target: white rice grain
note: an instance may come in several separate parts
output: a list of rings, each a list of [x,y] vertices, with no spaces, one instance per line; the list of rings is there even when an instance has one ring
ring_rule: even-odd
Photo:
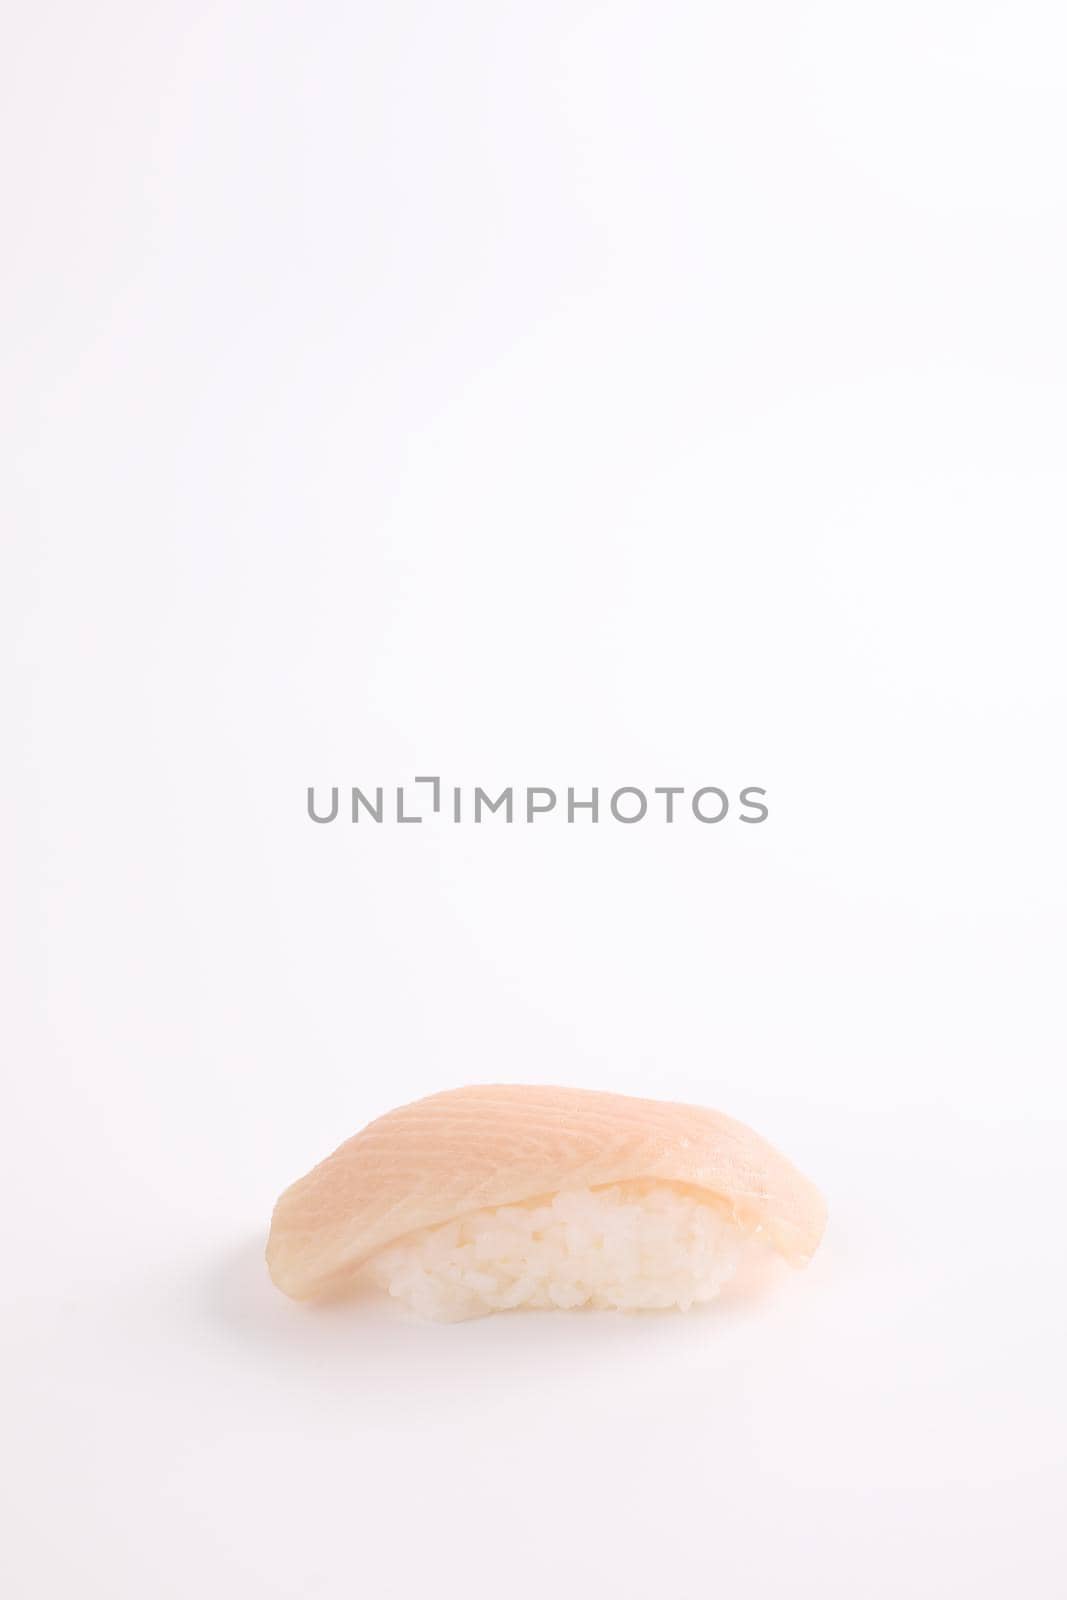
[[[710,1199],[665,1183],[630,1183],[595,1189],[569,1189],[533,1203],[479,1211],[406,1237],[379,1253],[366,1268],[372,1280],[421,1316],[436,1321],[456,1321],[514,1308],[684,1309],[714,1299],[745,1258],[764,1252],[760,1237],[745,1232]]]

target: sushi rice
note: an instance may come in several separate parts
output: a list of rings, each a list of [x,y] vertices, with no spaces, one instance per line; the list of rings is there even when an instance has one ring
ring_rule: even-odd
[[[689,1307],[714,1299],[741,1266],[769,1253],[757,1230],[741,1228],[711,1197],[667,1182],[626,1182],[598,1188],[570,1188],[537,1201],[474,1211],[435,1227],[418,1230],[383,1249],[366,1264],[365,1275],[420,1316],[434,1321],[457,1321],[515,1308],[610,1308],[630,1311]]]

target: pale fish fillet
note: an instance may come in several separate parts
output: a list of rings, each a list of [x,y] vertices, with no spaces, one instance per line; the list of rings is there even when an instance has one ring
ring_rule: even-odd
[[[715,1110],[588,1090],[496,1084],[447,1090],[379,1117],[283,1193],[275,1206],[266,1257],[273,1282],[292,1298],[303,1299],[336,1292],[383,1249],[408,1236],[492,1208],[520,1205],[564,1192],[638,1183],[674,1185],[709,1199],[744,1232],[757,1235],[793,1265],[805,1265],[817,1247],[825,1225],[826,1206],[817,1188],[754,1130]]]

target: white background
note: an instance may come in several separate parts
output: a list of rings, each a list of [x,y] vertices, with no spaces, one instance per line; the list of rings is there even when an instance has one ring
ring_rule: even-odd
[[[43,4],[9,9],[3,46],[4,634],[16,654],[2,808],[9,871],[3,1176],[4,1592],[21,1597],[581,1596],[1062,1596],[1067,1469],[1063,1000],[1067,38],[1055,3],[643,3]],[[431,1090],[475,1080],[568,1082],[708,1102],[756,1124],[826,1189],[832,1222],[816,1262],[764,1302],[675,1317],[510,1316],[449,1329],[288,1303],[266,1280],[261,1251],[275,1194],[373,1115]],[[313,826],[305,786],[400,784],[420,772],[466,786],[764,785],[767,825]]]

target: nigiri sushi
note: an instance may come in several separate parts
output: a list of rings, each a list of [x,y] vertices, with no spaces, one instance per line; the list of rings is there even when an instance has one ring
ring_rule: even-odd
[[[809,1261],[822,1236],[827,1208],[818,1190],[756,1132],[716,1110],[595,1091],[496,1084],[448,1090],[393,1111],[372,1122],[282,1194],[274,1209],[266,1255],[273,1283],[296,1300],[334,1295],[358,1283],[373,1282],[426,1318],[453,1321],[519,1307],[646,1309],[689,1306],[712,1299],[743,1266],[776,1255],[799,1267]]]

